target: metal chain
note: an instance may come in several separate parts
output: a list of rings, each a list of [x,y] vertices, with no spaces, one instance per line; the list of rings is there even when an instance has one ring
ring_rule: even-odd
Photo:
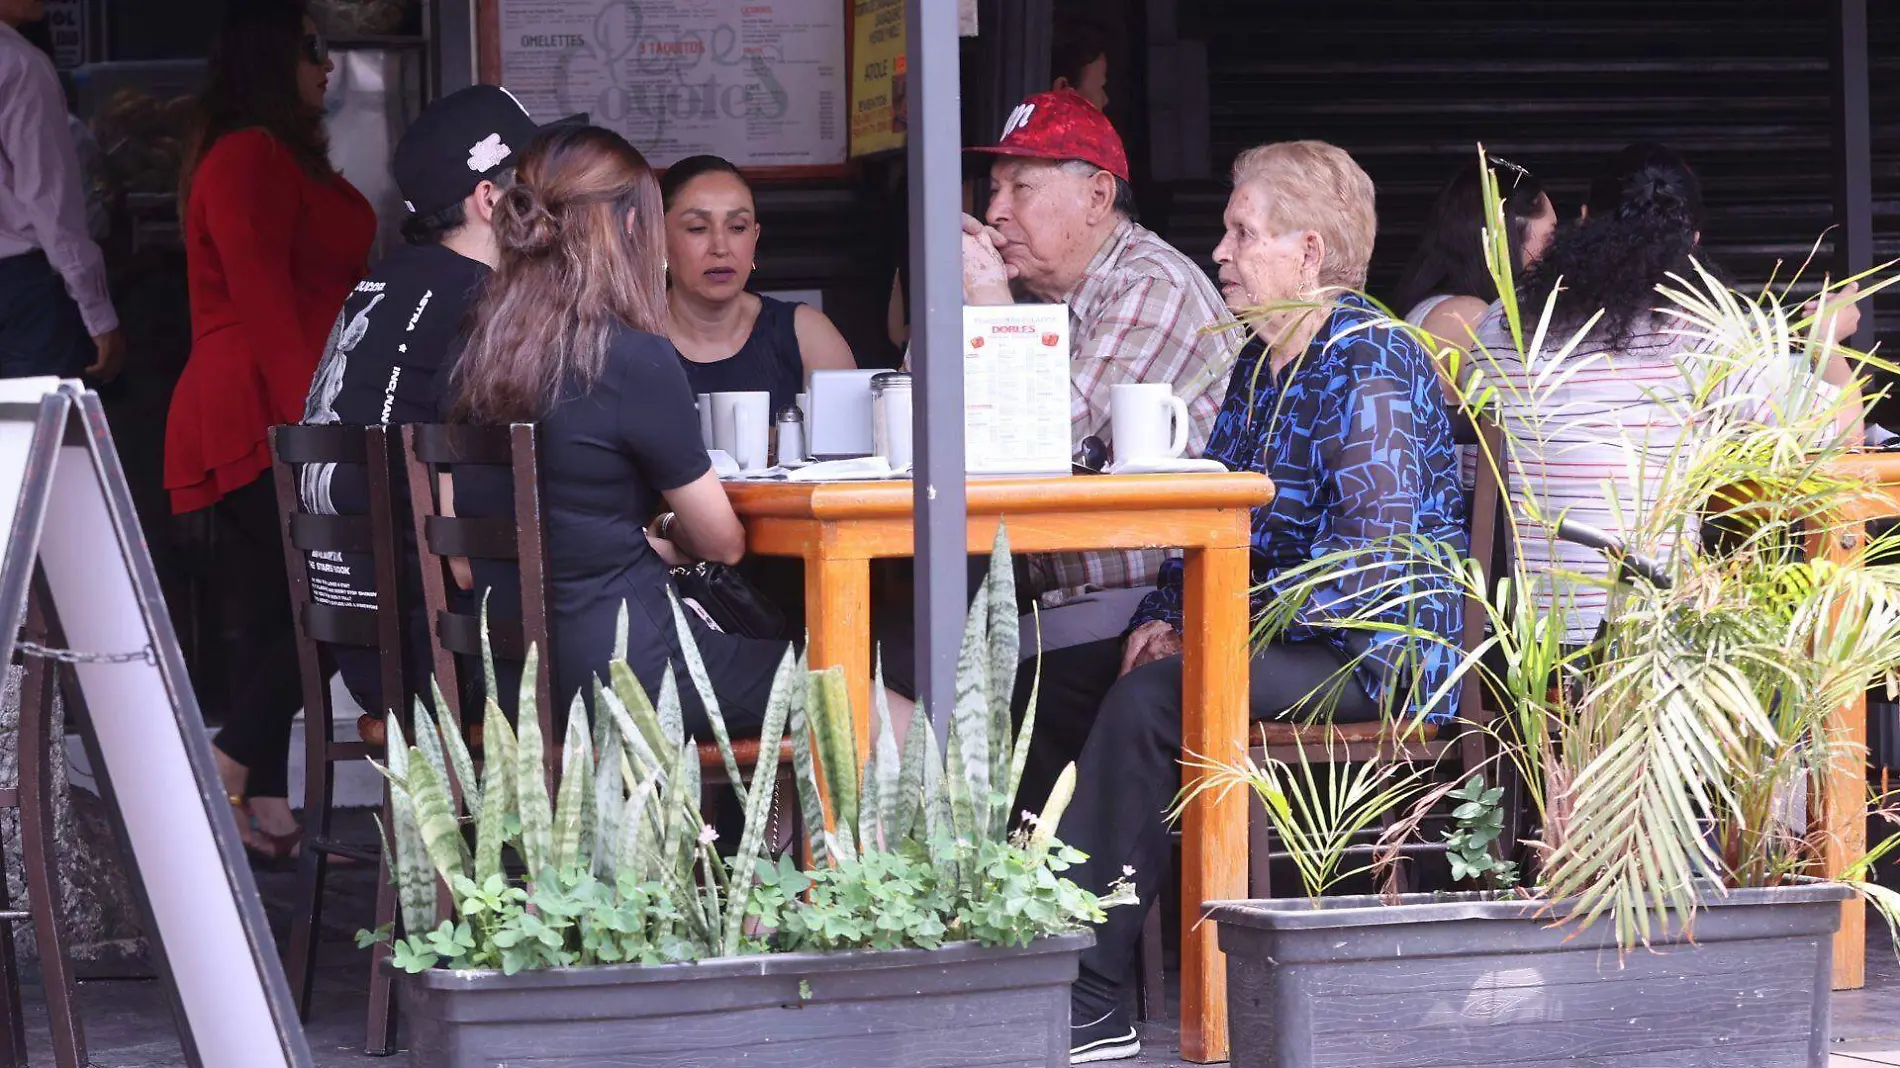
[[[19,641],[15,646],[23,655],[66,663],[98,663],[113,664],[138,662],[153,666],[157,664],[155,652],[151,646],[147,645],[134,652],[112,653],[93,653],[50,647],[29,641]]]

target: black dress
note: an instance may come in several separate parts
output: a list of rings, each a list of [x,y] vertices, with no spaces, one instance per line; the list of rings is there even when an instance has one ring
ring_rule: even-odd
[[[694,394],[725,392],[768,391],[771,395],[770,408],[774,416],[788,406],[805,387],[804,365],[794,325],[798,304],[760,295],[761,307],[752,330],[739,350],[725,359],[703,363],[679,356]]]
[[[709,470],[710,460],[700,438],[692,393],[670,342],[659,336],[619,327],[611,339],[599,377],[583,391],[571,382],[553,409],[539,422],[538,447],[549,573],[555,697],[564,711],[577,689],[591,695],[593,676],[605,678],[622,602],[629,607],[629,665],[656,700],[664,668],[670,662],[682,690],[688,733],[708,738],[706,716],[687,678],[668,598],[669,570],[645,539],[644,526],[661,504],[660,493],[691,483]],[[788,644],[715,633],[693,620],[694,633],[728,727],[736,735],[755,735],[764,713],[773,677]],[[456,510],[464,516],[507,515],[512,507],[506,471],[468,468],[455,472]],[[477,595],[491,587],[491,612],[519,615],[518,573],[510,563],[472,560]]]
[[[767,391],[771,394],[770,409],[773,416],[795,403],[796,395],[805,389],[805,370],[794,325],[798,304],[760,295],[761,306],[757,319],[743,346],[729,358],[703,363],[679,356],[694,394],[725,392]],[[792,631],[781,637],[792,638],[803,632],[804,610],[803,564],[793,558],[751,557],[741,563],[740,571],[768,599],[779,607]]]

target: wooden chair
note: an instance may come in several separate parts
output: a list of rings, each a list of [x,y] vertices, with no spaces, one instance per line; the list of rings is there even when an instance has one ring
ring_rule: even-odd
[[[529,643],[538,648],[542,669],[535,683],[550,781],[557,777],[566,710],[554,708],[547,562],[534,424],[515,424],[510,427],[414,424],[403,428],[408,448],[408,471],[423,574],[423,586],[438,684],[453,707],[462,694],[456,656],[480,656],[480,617],[451,610],[448,602],[449,556],[516,561],[521,572],[521,620],[488,618],[490,645],[497,660],[523,661]],[[459,518],[441,513],[438,475],[457,464],[508,467],[512,476],[514,516],[506,518]],[[698,745],[703,781],[709,786],[726,782],[725,764],[715,743]],[[759,758],[758,740],[734,740],[734,756],[742,769],[754,766]],[[780,769],[791,766],[790,741],[780,746]]]
[[[29,1062],[13,933],[15,923],[30,920],[35,935],[56,1068],[83,1068],[90,1063],[76,1000],[76,981],[61,929],[62,906],[58,877],[52,790],[55,782],[53,761],[66,759],[60,736],[53,732],[53,702],[63,672],[55,658],[43,652],[66,645],[43,577],[37,575],[29,593],[26,617],[16,649],[16,662],[23,664],[19,706],[16,786],[0,790],[0,810],[13,809],[19,821],[22,844],[22,879],[28,900],[26,910],[16,909],[9,903],[4,873],[0,871],[0,1068],[26,1068]],[[68,723],[78,710],[68,704]],[[76,685],[63,692],[78,694]]]
[[[362,760],[381,749],[382,731],[363,731],[364,740],[345,743],[332,739],[333,707],[325,647],[337,645],[377,650],[382,707],[368,710],[363,726],[406,714],[399,545],[393,503],[388,435],[383,428],[346,425],[272,427],[273,468],[302,684],[306,750],[303,819],[304,831],[288,956],[288,976],[301,1018],[308,1014],[313,989],[325,883],[331,856],[378,864],[375,926],[393,922],[398,908],[382,850],[340,842],[332,837],[334,765],[345,760]],[[298,471],[306,464],[358,465],[365,469],[369,510],[359,514],[318,514],[306,511],[298,487]],[[377,600],[374,609],[321,603],[313,595],[310,553],[369,555]],[[389,1054],[397,1039],[392,985],[382,965],[390,950],[387,942],[371,947],[370,999],[365,1050],[371,1055]],[[384,826],[390,821],[385,790]]]
[[[536,647],[542,667],[535,682],[536,703],[550,782],[557,777],[566,710],[554,707],[547,568],[535,425],[523,423],[505,427],[417,424],[404,426],[409,484],[422,574],[422,584],[436,681],[452,713],[458,714],[465,692],[458,657],[480,658],[483,649],[480,610],[458,611],[450,606],[448,559],[453,557],[514,562],[519,570],[522,608],[519,619],[489,615],[487,640],[496,660],[522,663],[530,646]],[[513,516],[474,518],[443,514],[438,477],[455,465],[508,469],[513,503]],[[472,727],[480,716],[462,718]]]

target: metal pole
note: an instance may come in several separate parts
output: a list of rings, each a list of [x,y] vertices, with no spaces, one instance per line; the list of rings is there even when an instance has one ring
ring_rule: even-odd
[[[1848,277],[1874,266],[1874,241],[1867,0],[1835,0],[1832,21],[1832,51],[1835,175],[1835,269],[1838,277]],[[1875,318],[1870,307],[1864,307],[1860,325],[1850,344],[1863,352],[1871,348],[1876,338]]]
[[[954,701],[957,653],[967,605],[967,564],[963,401],[960,189],[961,161],[957,0],[907,0],[908,166],[913,314],[912,366],[916,379],[913,453],[914,459],[916,598],[914,607],[917,695],[934,718],[933,728],[944,742]]]

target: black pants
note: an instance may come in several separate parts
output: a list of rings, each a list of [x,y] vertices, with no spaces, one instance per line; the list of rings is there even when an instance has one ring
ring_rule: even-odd
[[[252,797],[286,797],[288,790],[288,758],[292,723],[303,701],[273,482],[268,473],[211,506],[211,524],[219,569],[220,601],[235,617],[222,620],[221,632],[230,637],[222,652],[229,658],[230,698],[225,724],[215,739],[216,747],[249,770],[247,793]]]
[[[0,259],[0,378],[43,376],[77,377],[96,358],[96,350],[78,308],[65,289],[64,281],[43,253],[35,252]]]
[[[1146,912],[1155,902],[1171,862],[1169,837],[1163,815],[1179,790],[1182,749],[1182,661],[1176,656],[1146,665],[1118,679],[1122,649],[1120,640],[1112,639],[1055,651],[1040,658],[1041,686],[1030,758],[1015,806],[1033,811],[1041,808],[1060,769],[1073,759],[1077,766],[1076,791],[1057,831],[1060,838],[1089,856],[1066,874],[1083,887],[1101,894],[1132,865],[1140,905],[1109,909],[1092,948],[1084,952],[1073,994],[1075,1017],[1092,1021],[1122,1003],[1123,989]],[[1249,672],[1250,713],[1253,719],[1326,716],[1339,723],[1377,719],[1379,707],[1357,682],[1341,673],[1346,661],[1329,646],[1317,643],[1272,643],[1255,653]],[[1026,704],[1034,664],[1025,664],[1017,688],[1019,708]]]

